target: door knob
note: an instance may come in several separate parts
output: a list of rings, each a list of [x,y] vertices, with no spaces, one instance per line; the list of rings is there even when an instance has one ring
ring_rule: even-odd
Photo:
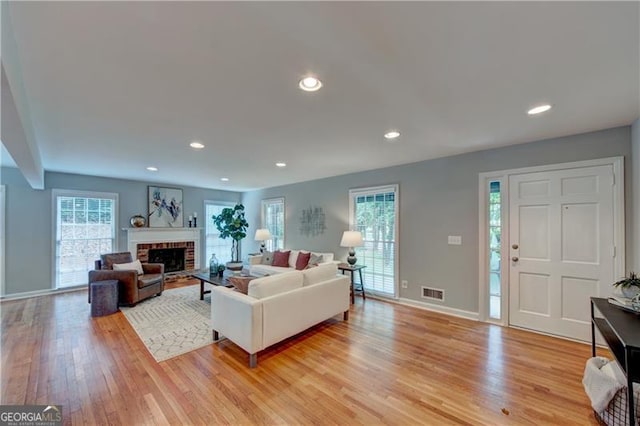
[[[514,256],[513,258],[512,256],[512,261],[515,262],[516,262],[520,259],[518,257]]]
[[[514,243],[513,245],[512,243],[512,247],[513,249],[517,249],[519,248],[518,244]]]

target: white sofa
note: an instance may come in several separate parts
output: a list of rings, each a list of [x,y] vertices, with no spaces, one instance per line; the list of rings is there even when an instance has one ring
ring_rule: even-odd
[[[248,256],[249,264],[249,274],[253,276],[260,277],[267,275],[272,275],[285,272],[295,271],[296,263],[299,252],[308,253],[308,251],[302,250],[291,250],[288,263],[289,267],[284,267],[262,264],[262,254],[252,255]],[[334,254],[330,253],[310,252],[314,255],[320,255],[324,258],[320,265],[334,263],[336,264],[340,262],[334,261]]]
[[[247,295],[222,286],[213,286],[211,293],[211,320],[214,342],[221,335],[229,339],[250,354],[249,365],[253,369],[257,364],[257,352],[307,329],[342,312],[344,320],[348,320],[350,289],[350,281],[345,275],[337,275],[336,264],[330,263],[302,271],[293,271],[255,279],[249,283]]]

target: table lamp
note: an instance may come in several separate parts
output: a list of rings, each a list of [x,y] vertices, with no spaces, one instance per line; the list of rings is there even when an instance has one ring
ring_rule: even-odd
[[[355,252],[354,247],[358,247],[363,246],[363,241],[361,232],[357,231],[344,231],[341,241],[340,246],[349,248],[349,255],[346,261],[351,265],[356,265],[357,259],[355,256]]]
[[[255,233],[255,240],[257,241],[261,241],[260,252],[264,254],[265,248],[265,242],[263,241],[269,240],[273,237],[268,229],[257,229]]]

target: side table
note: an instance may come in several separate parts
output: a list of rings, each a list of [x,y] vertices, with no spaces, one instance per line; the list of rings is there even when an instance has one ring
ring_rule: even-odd
[[[355,290],[360,291],[364,299],[366,299],[365,291],[363,281],[362,273],[362,269],[367,267],[364,265],[352,265],[345,263],[341,263],[337,265],[337,266],[340,271],[341,269],[343,276],[347,270],[351,275],[351,292],[350,290],[351,297],[351,304],[354,304],[355,300]],[[356,289],[354,283],[354,274],[356,271],[359,273],[360,287]]]

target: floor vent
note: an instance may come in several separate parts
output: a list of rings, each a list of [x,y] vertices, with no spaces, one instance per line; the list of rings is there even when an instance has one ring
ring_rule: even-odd
[[[443,289],[439,289],[427,287],[422,287],[422,297],[428,299],[436,300],[440,301],[444,301],[445,292]]]

